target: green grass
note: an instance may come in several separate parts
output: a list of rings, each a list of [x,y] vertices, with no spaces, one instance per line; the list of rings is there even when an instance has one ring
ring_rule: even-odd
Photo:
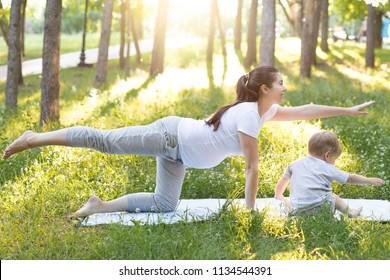
[[[43,34],[26,34],[25,39],[25,55],[23,59],[25,61],[42,57],[43,38]],[[82,41],[82,34],[61,34],[61,53],[77,52],[81,51]],[[91,34],[86,34],[86,48],[97,48],[99,45],[100,34],[96,33]],[[0,65],[3,65],[7,64],[8,56],[8,49],[3,38],[0,38]],[[110,39],[110,44],[114,45],[119,43],[119,33],[112,33]]]
[[[104,199],[112,199],[124,194],[141,191],[154,191],[155,161],[152,157],[118,156],[102,154],[94,151],[61,147],[46,147],[23,152],[6,161],[0,161],[0,259],[7,259],[390,259],[390,227],[388,223],[373,222],[343,217],[339,220],[325,212],[295,219],[276,217],[267,212],[252,212],[241,209],[225,209],[204,222],[125,227],[117,225],[93,227],[79,227],[67,220],[66,216],[76,210],[94,193]],[[299,78],[299,47],[296,39],[284,39],[277,42],[277,66],[283,73],[288,89],[285,105],[297,105],[311,102],[332,105],[348,106],[371,99],[376,101],[369,115],[360,117],[340,117],[314,121],[269,123],[262,129],[259,139],[260,157],[260,176],[258,197],[272,197],[275,184],[289,162],[305,154],[307,139],[314,130],[322,128],[335,130],[344,144],[343,155],[336,165],[347,171],[390,179],[389,126],[388,119],[390,51],[380,50],[376,54],[378,70],[364,69],[364,51],[361,45],[337,43],[331,46],[332,54],[319,54],[321,59],[310,80]],[[142,65],[133,65],[130,79],[124,81],[124,74],[117,69],[118,61],[109,62],[108,84],[101,90],[91,89],[96,69],[61,69],[61,127],[84,125],[106,129],[135,124],[145,124],[166,115],[178,115],[203,119],[219,106],[232,100],[238,73],[244,72],[230,46],[227,71],[224,80],[220,54],[215,55],[214,72],[214,87],[210,90],[204,57],[205,46],[194,45],[180,50],[167,50],[165,73],[150,81],[147,74],[150,56],[145,53]],[[242,198],[245,181],[243,157],[231,157],[213,169],[205,170],[188,169],[181,198]],[[0,110],[0,150],[4,149],[9,143],[27,129],[46,131],[55,128],[39,126],[40,77],[36,76],[25,77],[25,85],[20,88],[19,109],[14,111]],[[383,187],[334,185],[335,192],[344,198],[390,199],[390,189],[388,183]],[[0,85],[0,104],[4,104],[5,85],[3,81]]]

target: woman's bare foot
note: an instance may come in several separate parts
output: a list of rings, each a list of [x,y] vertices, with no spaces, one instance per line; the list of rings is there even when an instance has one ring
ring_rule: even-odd
[[[86,204],[73,214],[69,216],[69,218],[74,219],[85,217],[91,215],[95,213],[99,213],[99,209],[100,210],[102,205],[102,201],[99,197],[95,196],[91,196],[88,200]]]
[[[31,137],[36,134],[30,130],[28,130],[25,132],[17,139],[6,148],[3,154],[3,159],[5,160],[9,158],[10,156],[14,154],[25,150],[33,147],[31,144]]]

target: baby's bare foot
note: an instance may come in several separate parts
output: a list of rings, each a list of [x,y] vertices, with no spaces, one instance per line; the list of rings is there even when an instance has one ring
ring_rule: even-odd
[[[350,209],[348,210],[348,214],[353,217],[357,217],[359,216],[361,212],[363,207],[360,207],[356,209]]]
[[[32,146],[30,142],[31,138],[35,133],[29,130],[26,131],[26,132],[12,143],[6,148],[3,154],[3,159],[5,160],[9,158],[12,155],[19,152],[23,151],[27,149],[32,148]]]
[[[101,199],[96,196],[91,196],[88,200],[86,204],[73,214],[69,216],[69,218],[74,219],[85,217],[99,212],[99,208],[101,207],[102,203]]]

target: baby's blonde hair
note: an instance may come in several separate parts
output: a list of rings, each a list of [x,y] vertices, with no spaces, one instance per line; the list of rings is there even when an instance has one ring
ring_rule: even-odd
[[[332,154],[336,154],[340,155],[342,150],[342,147],[338,139],[335,134],[331,131],[322,130],[322,131],[316,133],[309,139],[308,146],[308,151],[310,155],[317,156],[323,156],[326,152],[330,151]]]

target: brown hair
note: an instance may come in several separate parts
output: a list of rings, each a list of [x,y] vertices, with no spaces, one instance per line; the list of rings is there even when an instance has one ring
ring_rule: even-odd
[[[268,88],[272,88],[272,85],[276,78],[276,73],[280,72],[274,67],[270,66],[260,66],[255,68],[247,74],[240,77],[237,83],[236,92],[237,96],[235,102],[228,105],[223,106],[216,110],[206,122],[209,125],[214,125],[214,132],[218,129],[221,122],[222,115],[230,108],[240,103],[245,102],[254,102],[258,101],[261,86],[265,84]]]
[[[330,151],[333,154],[341,154],[342,148],[341,144],[340,143],[335,134],[331,131],[327,131],[323,130],[314,134],[310,139],[308,145],[308,150],[310,155],[317,156],[323,156],[326,152]]]

